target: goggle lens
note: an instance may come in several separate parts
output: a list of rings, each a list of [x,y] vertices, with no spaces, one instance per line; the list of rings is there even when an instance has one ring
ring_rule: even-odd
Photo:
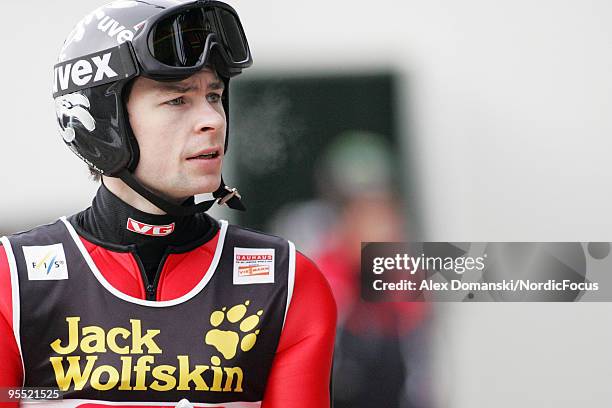
[[[235,15],[226,10],[220,9],[219,12],[219,17],[224,35],[225,33],[224,39],[225,45],[232,59],[237,62],[243,62],[248,59],[248,51],[246,46],[246,42],[244,38],[244,34],[239,21]]]
[[[166,65],[176,67],[193,67],[198,65],[204,53],[208,51],[206,42],[210,34],[215,34],[219,45],[223,46],[230,59],[229,63],[236,64],[245,63],[249,57],[245,36],[239,21],[233,13],[220,8],[194,8],[166,18],[157,23],[152,30],[149,45],[151,53],[155,59]]]

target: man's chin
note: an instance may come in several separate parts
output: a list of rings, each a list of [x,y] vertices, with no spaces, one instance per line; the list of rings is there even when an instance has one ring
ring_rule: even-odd
[[[197,195],[208,194],[215,192],[219,187],[221,183],[221,178],[219,174],[218,176],[209,176],[201,178],[190,186],[184,185],[180,189],[175,184],[175,188],[161,189],[145,185],[149,190],[161,196],[170,201],[177,203],[181,203],[190,198]]]
[[[221,176],[220,175],[216,176],[208,176],[202,180],[202,182],[197,184],[199,185],[193,189],[193,195],[208,194],[217,191],[221,184]]]

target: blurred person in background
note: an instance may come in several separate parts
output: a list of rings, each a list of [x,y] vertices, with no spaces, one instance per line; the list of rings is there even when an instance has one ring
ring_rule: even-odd
[[[273,228],[290,236],[309,251],[330,283],[338,308],[339,317],[337,339],[334,360],[333,395],[335,408],[382,407],[419,408],[430,407],[427,335],[429,307],[425,302],[364,302],[360,295],[360,262],[362,242],[400,242],[408,240],[407,224],[398,192],[394,190],[394,160],[389,147],[382,136],[364,131],[351,131],[339,135],[319,160],[317,179],[321,195],[319,199],[285,208],[276,219]]]
[[[180,406],[284,407],[327,407],[337,310],[328,284],[315,265],[286,240],[218,221],[205,213],[215,202],[244,210],[238,190],[226,186],[220,173],[228,144],[229,79],[251,65],[252,60],[242,25],[236,12],[222,1],[115,1],[93,11],[77,24],[64,44],[54,72],[54,95],[60,133],[66,145],[87,164],[101,185],[91,207],[68,218],[2,239],[0,250],[0,387],[54,387],[64,392],[62,400],[46,403],[50,406],[104,406],[124,403],[133,406],[158,406],[162,403]],[[196,204],[194,195],[209,194],[208,199]]]

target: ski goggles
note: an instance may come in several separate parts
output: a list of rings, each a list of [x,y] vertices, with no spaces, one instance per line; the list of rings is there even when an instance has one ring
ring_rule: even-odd
[[[252,58],[243,28],[234,9],[225,3],[214,1],[197,1],[170,8],[145,21],[133,41],[124,43],[112,48],[59,63],[54,66],[54,79],[53,98],[96,86],[123,80],[128,80],[140,75],[156,80],[165,81],[182,80],[200,71],[206,64],[213,63],[215,69],[222,75],[229,77],[239,74],[243,69],[252,65]]]
[[[146,21],[143,34],[137,35],[133,42],[134,50],[143,74],[153,79],[170,79],[187,77],[202,69],[204,65],[210,62],[211,51],[215,48],[222,60],[222,67],[216,68],[226,70],[225,75],[232,76],[252,65],[252,58],[244,30],[236,11],[229,5],[216,1],[197,1],[170,8]]]

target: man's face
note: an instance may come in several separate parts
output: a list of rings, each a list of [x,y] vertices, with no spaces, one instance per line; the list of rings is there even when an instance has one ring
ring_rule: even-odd
[[[215,191],[220,183],[221,171],[226,130],[226,118],[221,99],[224,89],[222,80],[211,69],[205,69],[181,82],[158,82],[142,77],[135,80],[127,105],[130,123],[140,148],[140,159],[134,174],[138,180],[151,190],[176,202],[181,201],[193,195]]]

